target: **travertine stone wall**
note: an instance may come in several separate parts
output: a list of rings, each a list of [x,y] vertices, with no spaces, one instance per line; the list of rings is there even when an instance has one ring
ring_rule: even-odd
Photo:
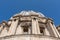
[[[0,25],[0,40],[60,40],[60,35],[55,26],[52,19],[46,17],[42,14],[39,14],[35,12],[31,11],[32,12],[28,11],[30,12],[23,12],[20,14],[15,15],[12,17],[11,18],[8,22],[3,21]],[[25,31],[23,30],[25,27]],[[26,30],[27,27],[27,32]],[[42,29],[42,30],[41,31],[41,29]]]
[[[9,36],[0,38],[0,40],[60,40],[60,38],[52,37],[48,36],[36,35],[16,35],[14,36]]]

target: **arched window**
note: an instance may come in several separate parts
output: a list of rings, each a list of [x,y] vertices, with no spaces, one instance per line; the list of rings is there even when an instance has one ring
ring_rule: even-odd
[[[44,35],[45,31],[45,26],[46,28],[45,24],[41,23],[39,23],[39,27],[41,35]]]
[[[23,22],[22,24],[21,22],[21,26],[22,28],[23,34],[31,34],[31,23],[29,22]]]
[[[40,27],[40,32],[43,36],[44,34],[45,27],[44,29],[44,27]]]
[[[28,28],[29,27],[23,27],[23,34],[28,34],[28,30],[29,32]]]

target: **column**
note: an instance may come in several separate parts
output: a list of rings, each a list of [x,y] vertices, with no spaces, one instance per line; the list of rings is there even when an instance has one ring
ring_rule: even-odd
[[[29,26],[28,30],[28,34],[31,34],[31,28]]]
[[[14,35],[18,24],[19,19],[15,19],[15,20],[16,21],[12,20],[11,26],[10,26],[8,34],[10,35]]]
[[[5,25],[5,27],[1,32],[1,33],[0,37],[7,36],[7,27]]]
[[[3,25],[1,25],[0,28],[0,34],[3,28]]]
[[[21,24],[19,24],[17,29],[16,34],[23,34],[23,28],[22,30]]]
[[[36,20],[33,20],[32,18],[32,34],[37,34],[36,24]]]
[[[48,23],[51,28],[53,32],[55,37],[58,37],[54,28],[50,21],[48,21]]]
[[[45,28],[45,30],[44,34],[50,36],[49,32],[47,28]]]
[[[37,34],[40,34],[40,30],[38,20],[36,20],[36,24],[37,30]]]
[[[37,18],[36,20],[32,19],[32,33],[35,34],[40,34],[39,26]]]
[[[60,35],[54,24],[53,25],[53,26],[58,36],[60,37]]]

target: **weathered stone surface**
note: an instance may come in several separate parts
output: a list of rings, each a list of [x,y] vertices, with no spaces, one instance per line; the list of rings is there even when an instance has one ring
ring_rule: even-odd
[[[30,11],[22,11],[21,13],[17,14],[10,18],[11,19],[7,22],[5,22],[5,21],[0,24],[0,40],[60,40],[60,35],[55,26],[52,19],[50,18],[45,17],[42,13],[38,12]],[[58,29],[59,29],[59,28],[58,27]]]

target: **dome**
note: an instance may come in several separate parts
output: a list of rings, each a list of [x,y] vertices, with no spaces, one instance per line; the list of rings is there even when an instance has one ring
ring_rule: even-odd
[[[39,15],[41,17],[45,17],[41,12],[37,12],[31,11],[23,11],[18,14],[13,15],[15,16],[22,15]]]
[[[20,12],[20,13],[13,16],[13,18],[12,16],[10,20],[6,22],[4,20],[0,25],[0,40],[60,40],[60,35],[55,26],[53,22],[53,21],[48,18],[44,18],[46,17],[41,13],[39,12],[29,11],[24,11]],[[27,16],[24,16],[25,15]],[[52,25],[52,23],[53,23],[53,24]]]

